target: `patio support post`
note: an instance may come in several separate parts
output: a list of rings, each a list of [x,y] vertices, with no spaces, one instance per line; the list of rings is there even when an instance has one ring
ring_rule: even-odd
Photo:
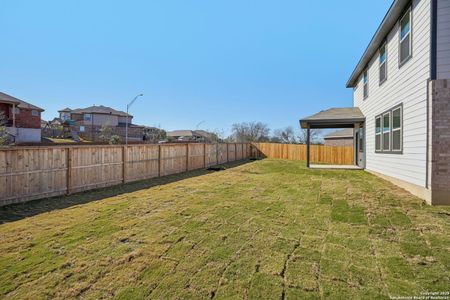
[[[307,151],[306,155],[307,161],[307,168],[310,168],[310,127],[308,124],[307,129],[307,142],[306,140],[307,146]]]

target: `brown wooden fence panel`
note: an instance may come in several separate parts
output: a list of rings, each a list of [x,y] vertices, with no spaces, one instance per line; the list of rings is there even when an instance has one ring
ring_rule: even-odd
[[[188,170],[188,164],[187,155],[188,149],[187,144],[172,144],[170,145],[161,145],[161,176],[169,175],[183,172]]]
[[[159,176],[159,145],[134,145],[132,146],[123,146],[126,150],[125,161],[126,161],[125,168],[125,182],[129,182],[138,180],[142,180],[157,177]]]
[[[306,145],[283,144],[265,143],[254,143],[253,146],[252,156],[255,156],[271,158],[306,161],[307,149]],[[337,164],[338,165],[352,165],[353,163],[354,151],[352,146],[333,146],[311,145],[310,154],[310,159],[311,163]]]
[[[217,165],[217,145],[215,144],[206,144],[206,159],[205,157],[206,163],[206,167]]]
[[[205,155],[204,151],[205,149],[205,145],[203,144],[188,144],[189,150],[189,170],[193,170],[198,169],[205,167]]]
[[[231,162],[235,161],[236,159],[236,144],[228,144],[228,161]]]
[[[67,194],[129,182],[178,173],[247,158],[250,150],[250,145],[246,144],[164,144],[162,145],[147,145],[111,146],[107,145],[38,147],[16,147],[0,149],[0,205]]]
[[[243,154],[243,144],[239,143],[240,144],[236,144],[236,160],[242,160],[244,155]]]
[[[24,201],[32,199],[40,195],[47,197],[59,195],[66,193],[67,189],[66,179],[67,171],[67,152],[63,149],[59,148],[51,149],[38,149],[20,149],[9,151],[0,151],[0,196],[1,202],[10,203],[19,198]]]
[[[218,162],[219,164],[223,164],[227,162],[227,144],[219,144],[217,145],[218,149]]]
[[[71,193],[120,184],[123,180],[123,146],[107,147],[99,147],[93,146],[91,147],[79,147],[71,149],[70,190]]]

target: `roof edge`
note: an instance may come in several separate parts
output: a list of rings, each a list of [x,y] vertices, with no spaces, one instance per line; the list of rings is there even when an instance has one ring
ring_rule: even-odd
[[[405,9],[413,0],[394,0],[374,35],[373,36],[366,49],[352,73],[346,84],[346,88],[351,88],[355,87],[357,82],[360,75],[364,70],[378,49],[381,44],[392,29],[392,28],[398,20]]]

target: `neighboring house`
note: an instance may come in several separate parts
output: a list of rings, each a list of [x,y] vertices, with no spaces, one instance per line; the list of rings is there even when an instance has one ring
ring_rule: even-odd
[[[169,140],[186,141],[209,142],[214,141],[215,135],[204,130],[174,130],[176,131],[171,131],[167,132],[167,136]]]
[[[80,125],[89,126],[101,126],[105,125],[112,126],[125,126],[128,120],[128,124],[132,123],[133,116],[129,115],[128,114],[128,118],[126,112],[116,110],[110,107],[102,106],[93,106],[85,108],[71,110],[73,109],[68,108],[58,111],[60,114],[60,119],[64,121],[72,120],[73,121]]]
[[[129,115],[125,112],[116,110],[110,107],[99,105],[101,106],[93,106],[85,108],[74,109],[66,108],[59,111],[60,119],[64,122],[74,126],[79,134],[90,140],[99,140],[101,126],[108,126],[112,127],[113,134],[119,135],[122,139],[125,137],[126,125],[128,122],[128,138],[132,140],[142,140],[145,132],[145,127],[143,126],[132,124],[133,116]]]
[[[6,125],[8,133],[11,135],[16,143],[41,142],[41,114],[44,110],[41,108],[14,97],[1,92],[0,93],[0,110],[3,114],[6,120]]]
[[[354,128],[355,164],[404,188],[433,204],[450,204],[450,0],[395,0],[350,77],[346,86],[353,89],[353,108],[331,109],[301,120],[301,128]]]
[[[353,146],[353,138],[354,132],[353,134],[353,129],[349,128],[345,129],[344,129],[333,132],[327,135],[323,138],[324,140],[324,145],[327,146]]]

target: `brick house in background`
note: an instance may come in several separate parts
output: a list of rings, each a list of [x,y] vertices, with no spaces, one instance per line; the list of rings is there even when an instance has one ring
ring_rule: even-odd
[[[353,129],[349,128],[345,129],[344,129],[332,132],[324,137],[324,145],[327,146],[353,146],[353,136],[354,134]]]
[[[141,141],[145,131],[149,129],[144,126],[136,125],[132,123],[133,116],[129,115],[125,112],[116,110],[110,107],[101,105],[99,106],[93,106],[85,108],[74,109],[66,108],[58,111],[60,115],[59,117],[63,122],[70,123],[75,131],[77,131],[79,135],[89,140],[98,141],[100,134],[100,130],[103,126],[107,126],[111,127],[113,134],[118,136],[123,140],[125,136],[126,126],[128,122],[128,136],[129,140],[137,140]]]
[[[41,114],[44,110],[41,108],[14,97],[1,92],[0,93],[0,110],[4,116],[7,129],[8,132],[16,143],[41,142]]]

